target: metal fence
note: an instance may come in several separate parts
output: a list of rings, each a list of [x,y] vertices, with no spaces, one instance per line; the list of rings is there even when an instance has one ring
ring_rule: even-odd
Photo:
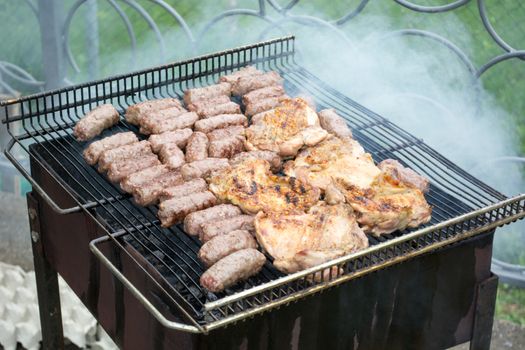
[[[0,56],[0,95],[5,97],[51,89],[175,59],[284,34],[294,26],[308,27],[329,32],[342,43],[349,42],[347,38],[357,28],[354,24],[380,14],[393,22],[383,37],[416,37],[438,45],[449,53],[450,59],[459,61],[472,80],[474,89],[483,85],[495,94],[505,92],[505,108],[518,115],[523,113],[522,94],[515,92],[509,83],[495,82],[493,72],[510,60],[519,66],[518,70],[510,70],[513,81],[525,81],[523,70],[525,66],[525,27],[524,6],[520,1],[474,0],[444,0],[322,1],[234,0],[173,1],[163,0],[27,0],[16,2],[0,0],[0,9],[17,24],[16,28],[4,28],[4,50],[14,47],[31,47],[32,59],[5,53]],[[0,157],[1,187],[10,191],[22,192],[30,188],[18,179],[9,164]],[[522,267],[495,262],[495,269],[508,280],[523,284],[525,271]],[[464,33],[447,26],[456,16],[469,23],[465,28],[475,40],[466,45]],[[489,161],[498,162],[525,163],[525,159],[518,154],[508,154]],[[423,95],[421,99],[439,106],[444,105]],[[374,33],[374,26],[360,25],[360,29],[367,28]],[[0,147],[5,136],[0,129]]]

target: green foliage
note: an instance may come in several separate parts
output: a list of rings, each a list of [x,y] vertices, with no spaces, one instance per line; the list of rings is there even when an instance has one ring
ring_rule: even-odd
[[[507,320],[518,324],[525,327],[525,289],[522,289],[510,286],[506,284],[500,284],[498,291],[496,305],[496,318]]]

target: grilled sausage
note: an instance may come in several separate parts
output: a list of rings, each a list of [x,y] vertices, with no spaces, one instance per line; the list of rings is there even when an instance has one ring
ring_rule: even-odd
[[[122,160],[117,162],[111,163],[108,168],[107,175],[110,181],[117,183],[126,177],[132,174],[149,167],[160,165],[160,162],[155,154],[150,153],[140,157],[129,159]]]
[[[184,221],[184,229],[187,234],[195,236],[200,236],[202,232],[202,224],[210,222],[213,222],[232,217],[238,216],[241,214],[241,210],[236,206],[229,204],[221,204],[216,206],[189,214]]]
[[[194,103],[187,106],[189,111],[194,111],[198,113],[200,116],[199,110],[208,108],[209,107],[215,105],[223,104],[229,102],[231,102],[230,97],[226,95],[221,95],[210,98],[195,101]]]
[[[242,230],[254,231],[254,217],[250,215],[240,215],[235,217],[227,218],[220,220],[202,224],[202,233],[200,236],[200,240],[204,243],[208,241],[217,236],[226,234],[235,230],[243,229]]]
[[[242,77],[251,76],[256,76],[264,74],[264,72],[257,69],[253,66],[246,66],[237,71],[236,71],[231,74],[223,76],[220,77],[219,81],[222,82],[227,82],[233,84],[240,78]]]
[[[208,158],[196,161],[182,165],[181,172],[185,180],[187,180],[199,177],[206,177],[214,171],[224,169],[229,167],[228,159],[220,158]]]
[[[280,156],[276,153],[271,151],[259,150],[254,150],[256,151],[244,152],[240,153],[231,158],[230,162],[231,166],[239,163],[247,159],[263,159],[269,162],[272,171],[277,172],[281,170],[282,164],[282,160]]]
[[[208,137],[204,133],[196,131],[192,134],[188,141],[186,149],[186,161],[189,163],[207,158],[208,156]]]
[[[200,100],[207,99],[222,95],[231,96],[231,84],[226,82],[221,82],[223,83],[216,84],[201,88],[197,88],[186,90],[184,94],[184,101],[186,104],[188,106],[195,103]]]
[[[185,162],[185,157],[184,153],[180,150],[176,144],[167,144],[162,147],[159,153],[159,157],[163,164],[169,165],[168,166],[173,169],[176,169],[182,166]]]
[[[188,112],[184,108],[180,107],[172,107],[163,110],[157,111],[152,112],[142,117],[140,127],[140,132],[144,134],[148,134],[152,133],[152,130],[158,126],[161,122],[168,120],[173,119]]]
[[[256,249],[249,248],[247,249],[239,250],[221,259],[206,271],[203,274],[200,279],[201,286],[214,293],[220,292],[229,287],[258,273],[263,266],[266,260],[265,256]]]
[[[279,97],[285,95],[285,91],[283,85],[272,85],[274,86],[269,86],[252,91],[246,94],[242,97],[242,101],[244,105],[254,104],[260,101],[270,98],[275,97]]]
[[[324,109],[318,113],[320,123],[321,127],[330,133],[333,134],[342,139],[349,138],[353,138],[352,132],[343,118],[338,115],[334,109]]]
[[[110,164],[116,162],[127,159],[131,159],[146,155],[152,153],[151,150],[150,143],[147,141],[142,141],[133,143],[105,151],[100,155],[98,163],[100,172],[107,170]]]
[[[166,165],[162,164],[144,169],[128,176],[121,181],[120,184],[121,189],[126,192],[131,193],[143,185],[160,176],[169,172],[170,170]]]
[[[251,91],[259,89],[265,87],[277,85],[282,85],[283,80],[277,72],[272,71],[258,76],[250,76],[240,77],[236,82],[232,84],[232,94],[238,96],[243,95]]]
[[[158,201],[159,195],[161,190],[166,187],[178,185],[184,182],[183,181],[182,177],[178,171],[170,171],[170,172],[163,174],[144,185],[137,188],[133,193],[135,202],[142,206],[146,206],[154,204]]]
[[[248,116],[252,116],[275,108],[280,105],[281,99],[288,98],[290,97],[286,95],[282,95],[277,97],[270,97],[251,103],[247,104],[246,107],[245,114]]]
[[[201,118],[207,118],[218,115],[223,114],[240,114],[241,112],[240,106],[234,102],[231,101],[221,104],[207,106],[202,108],[198,110],[198,113]]]
[[[211,266],[221,259],[238,250],[250,248],[257,248],[257,244],[253,236],[247,230],[236,230],[227,234],[214,237],[214,238],[204,244],[199,251],[198,255],[200,260],[208,267]]]
[[[217,140],[210,142],[208,149],[208,153],[210,157],[217,158],[230,158],[244,150],[244,143],[245,137],[238,135],[236,136],[232,136],[221,140]]]
[[[234,136],[244,136],[245,134],[245,127],[241,125],[235,125],[237,126],[233,126],[225,128],[220,129],[216,129],[208,133],[207,135],[210,142],[227,138]]]
[[[93,109],[78,121],[73,130],[73,135],[80,141],[86,141],[100,134],[105,129],[117,124],[120,118],[117,110],[110,104],[104,104]]]
[[[179,148],[183,149],[186,145],[189,138],[193,132],[190,128],[186,128],[182,129],[164,132],[160,134],[151,135],[148,140],[151,144],[151,147],[154,152],[159,152],[162,146],[169,143],[175,143]]]
[[[206,181],[200,178],[198,178],[182,183],[182,184],[164,188],[160,191],[159,196],[159,201],[161,202],[168,199],[174,198],[178,198],[186,196],[193,193],[202,192],[206,191],[208,188]]]
[[[125,117],[128,123],[136,125],[140,125],[142,118],[146,115],[154,111],[157,111],[173,107],[181,107],[181,103],[178,99],[174,98],[162,98],[164,99],[149,100],[145,101],[129,106],[126,110]]]
[[[216,204],[216,198],[210,191],[205,191],[203,192],[193,193],[183,197],[175,198],[166,200],[160,203],[159,207],[158,216],[163,227],[168,227],[173,225],[183,219],[187,214],[210,207]]]
[[[92,143],[84,150],[83,154],[84,158],[88,164],[93,165],[97,163],[99,158],[101,154],[105,151],[136,142],[138,142],[137,136],[132,132],[121,132]]]
[[[178,129],[191,128],[198,119],[198,115],[194,112],[188,112],[180,115],[176,117],[167,119],[161,121],[155,125],[149,130],[151,134],[159,134],[164,132]]]
[[[247,126],[248,122],[247,118],[241,114],[221,114],[206,119],[198,120],[195,124],[195,130],[207,133],[211,132],[213,130],[221,128],[225,128],[230,126],[239,125]]]

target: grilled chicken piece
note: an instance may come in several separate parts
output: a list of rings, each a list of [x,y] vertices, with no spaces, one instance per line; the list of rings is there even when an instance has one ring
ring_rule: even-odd
[[[304,146],[313,146],[325,139],[328,133],[319,126],[319,120],[315,111],[309,107],[303,99],[297,98],[292,99],[286,99],[281,102],[280,106],[266,113],[257,119],[257,123],[250,126],[246,131],[246,135],[247,139],[246,146],[248,150],[268,150],[276,152],[282,156],[295,156],[300,149]]]
[[[424,193],[428,192],[429,188],[429,180],[426,178],[418,174],[412,169],[403,167],[397,160],[390,159],[386,159],[379,163],[378,167],[382,172],[387,174],[394,180],[402,182],[408,186],[418,189]]]
[[[270,165],[266,160],[254,158],[248,158],[237,163],[230,169],[215,173],[209,178],[210,190],[219,198],[239,206],[244,212],[254,214],[262,210],[266,212],[283,212],[304,211],[316,203],[319,198],[320,193],[318,189],[292,177],[274,175],[270,170]]]
[[[396,172],[392,171],[392,163],[383,163],[384,171],[377,167],[369,154],[364,152],[363,148],[355,140],[349,139],[342,140],[336,137],[331,137],[318,145],[304,150],[298,155],[294,161],[287,162],[285,166],[285,173],[290,176],[295,176],[305,182],[325,190],[326,199],[333,203],[341,202],[341,194],[345,197],[345,201],[352,206],[357,215],[357,220],[366,232],[378,235],[417,226],[430,220],[431,210],[422,193],[414,184],[404,182],[402,174],[407,173],[407,169],[401,169],[396,165]],[[418,175],[410,171],[412,178]]]
[[[335,135],[343,139],[353,137],[352,132],[348,126],[346,122],[342,117],[338,115],[334,109],[325,109],[318,113],[319,118],[321,127],[330,133]]]
[[[262,159],[268,161],[273,172],[277,172],[281,170],[282,166],[282,160],[280,156],[276,153],[271,151],[262,151],[256,150],[258,151],[242,152],[237,154],[230,159],[230,164],[233,165],[242,162],[247,159]]]
[[[368,239],[357,223],[352,208],[347,204],[329,205],[321,202],[311,208],[307,213],[285,214],[276,212],[272,213],[259,212],[255,219],[256,236],[263,249],[274,258],[273,266],[285,273],[292,273],[318,265],[327,261],[368,247]]]

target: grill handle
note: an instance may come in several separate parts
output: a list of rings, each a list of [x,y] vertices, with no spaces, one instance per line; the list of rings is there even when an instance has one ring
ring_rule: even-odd
[[[136,288],[100,250],[96,245],[98,243],[109,240],[109,237],[101,237],[90,242],[89,246],[92,252],[100,261],[132,294],[164,327],[175,330],[189,333],[206,334],[207,332],[205,328],[181,323],[169,320],[148,300],[144,294]]]

